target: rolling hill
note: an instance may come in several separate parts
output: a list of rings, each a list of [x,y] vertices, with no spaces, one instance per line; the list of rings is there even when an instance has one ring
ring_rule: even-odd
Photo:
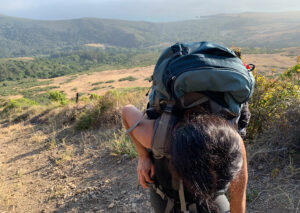
[[[207,40],[222,43],[229,46],[233,45],[237,46],[253,48],[257,47],[270,49],[300,46],[300,12],[287,12],[283,13],[253,13],[231,14],[224,14],[202,17],[196,20],[190,20],[177,22],[155,23],[105,19],[89,18],[53,21],[45,21],[33,20],[4,16],[0,16],[0,46],[1,48],[0,57],[15,57],[37,55],[53,53],[58,50],[77,49],[88,43],[97,43],[125,48],[155,48],[179,41],[194,41]]]

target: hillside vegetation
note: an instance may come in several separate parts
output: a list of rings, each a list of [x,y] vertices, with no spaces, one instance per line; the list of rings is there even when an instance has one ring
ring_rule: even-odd
[[[253,48],[258,47],[262,49],[274,49],[278,48],[300,46],[300,17],[299,12],[290,12],[286,13],[257,13],[229,14],[201,17],[201,19],[176,22],[160,23],[142,22],[89,18],[69,20],[53,21],[42,21],[0,16],[0,42],[1,50],[0,57],[14,57],[46,54],[50,54],[59,50],[72,50],[80,48],[85,44],[91,43],[109,45],[128,48],[156,48],[180,41],[198,41],[205,40],[218,42],[230,46],[233,44],[239,46]]]
[[[0,81],[10,80],[20,80],[26,78],[39,78],[41,79],[58,77],[70,74],[81,73],[89,71],[93,71],[94,67],[98,71],[119,68],[124,68],[142,66],[148,66],[154,64],[159,53],[156,51],[147,52],[138,50],[132,50],[112,48],[108,48],[104,50],[100,49],[92,49],[88,50],[74,51],[67,53],[59,53],[53,54],[47,57],[39,57],[32,60],[21,60],[17,58],[0,59]]]

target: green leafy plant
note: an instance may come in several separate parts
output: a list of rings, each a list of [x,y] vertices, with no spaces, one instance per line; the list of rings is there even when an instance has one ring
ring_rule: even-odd
[[[93,86],[105,83],[103,81],[99,81],[99,82],[92,83],[91,85]]]
[[[49,99],[52,101],[60,103],[61,105],[65,105],[67,104],[67,100],[65,94],[61,93],[63,92],[55,91],[50,91],[49,94]]]
[[[117,81],[121,81],[119,82],[124,81],[134,81],[138,79],[132,76],[128,76],[128,77],[121,78]]]
[[[100,98],[100,96],[96,94],[92,93],[91,92],[89,99],[92,100],[96,100]]]
[[[90,91],[95,91],[100,89],[104,87],[92,87],[94,88],[90,89]]]
[[[248,130],[248,135],[250,138],[254,138],[276,120],[280,120],[287,108],[294,104],[300,103],[300,92],[299,85],[298,81],[300,72],[299,65],[296,66],[289,70],[288,70],[283,74],[275,79],[269,78],[255,72],[254,73],[256,81],[255,90],[254,94],[250,100],[250,109],[252,116]]]
[[[120,120],[120,116],[119,112],[115,110],[115,109],[117,102],[117,98],[116,94],[112,92],[108,92],[103,96],[99,97],[96,102],[92,103],[92,105],[80,115],[76,125],[76,129],[79,130],[83,130],[88,129],[92,127],[99,126],[103,126],[119,124],[119,126],[121,122]]]

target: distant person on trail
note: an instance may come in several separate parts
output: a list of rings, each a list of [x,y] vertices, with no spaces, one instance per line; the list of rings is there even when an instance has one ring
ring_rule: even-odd
[[[150,196],[152,207],[156,213],[177,213],[181,212],[200,213],[245,213],[246,207],[246,187],[248,178],[246,152],[242,137],[246,136],[246,128],[249,122],[250,116],[247,102],[253,93],[255,81],[250,69],[240,60],[240,55],[221,45],[208,42],[196,42],[192,43],[177,43],[163,51],[155,67],[152,78],[153,82],[147,110],[144,114],[133,105],[128,105],[123,108],[122,113],[123,122],[137,150],[139,158],[137,169],[138,179],[143,188],[150,186]],[[229,189],[230,203],[225,194]]]

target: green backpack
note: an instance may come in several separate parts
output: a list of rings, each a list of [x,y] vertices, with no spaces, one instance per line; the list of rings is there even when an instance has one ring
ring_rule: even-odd
[[[178,43],[164,50],[158,60],[153,73],[153,80],[152,91],[149,97],[149,105],[160,111],[162,109],[159,105],[161,101],[178,99],[184,96],[184,94],[192,92],[220,92],[224,93],[224,99],[220,103],[236,116],[240,113],[241,105],[247,101],[253,93],[254,87],[254,78],[251,72],[248,71],[240,59],[236,56],[234,52],[227,48],[217,44],[206,42],[197,42],[193,43]]]
[[[245,102],[247,102],[253,93],[255,82],[253,75],[244,65],[234,52],[227,48],[218,44],[207,42],[196,42],[194,43],[177,43],[163,51],[156,64],[152,78],[152,90],[149,96],[149,100],[147,114],[150,119],[157,119],[152,144],[152,149],[156,157],[168,155],[169,137],[177,118],[175,111],[182,112],[185,110],[205,103],[213,114],[221,114],[229,120],[237,120],[240,114],[241,108]]]
[[[179,199],[181,212],[198,212],[195,203],[191,202],[189,198],[185,196],[184,187],[181,180],[175,179],[173,175],[169,173],[167,168],[169,158],[170,136],[179,114],[183,114],[185,110],[199,106],[205,106],[211,113],[218,114],[235,123],[237,123],[243,104],[248,101],[252,94],[254,89],[255,81],[250,69],[248,70],[234,52],[223,46],[214,43],[204,42],[196,42],[194,43],[178,43],[170,47],[163,51],[156,64],[152,78],[153,82],[146,113],[150,119],[156,119],[151,149],[153,154],[156,173],[155,178],[155,184],[152,185],[154,190],[163,200],[167,200],[167,204],[165,212],[171,212]],[[224,194],[226,189],[220,191],[215,200],[221,212],[230,212],[229,204]],[[126,132],[129,132],[137,126],[138,122]]]
[[[198,212],[195,204],[186,199],[182,180],[177,180],[168,170],[169,152],[171,133],[178,118],[185,110],[200,106],[204,107],[212,113],[221,115],[234,124],[238,121],[243,104],[248,101],[252,94],[254,89],[255,81],[251,72],[254,68],[254,65],[248,70],[234,52],[223,46],[214,43],[204,42],[197,42],[193,43],[178,43],[170,47],[163,51],[156,64],[152,78],[153,82],[146,113],[150,119],[156,119],[152,141],[152,149],[153,157],[156,173],[156,180],[153,186],[154,191],[164,200],[168,201],[165,212],[171,212],[179,199],[181,212],[185,212],[189,209],[190,212]],[[226,189],[219,191],[215,200],[221,212],[229,212],[229,204],[224,194]],[[142,118],[127,130],[127,134],[138,126]]]

